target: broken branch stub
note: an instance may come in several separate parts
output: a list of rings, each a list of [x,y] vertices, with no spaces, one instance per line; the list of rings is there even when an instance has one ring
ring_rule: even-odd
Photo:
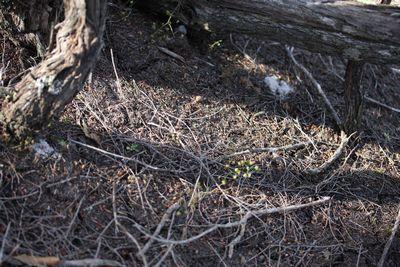
[[[351,134],[359,129],[360,124],[362,119],[363,109],[364,96],[365,92],[361,84],[363,72],[364,63],[362,62],[349,60],[347,64],[344,85],[344,91],[346,106],[346,117],[344,125],[344,128],[347,134]]]
[[[1,121],[7,134],[17,138],[22,138],[31,130],[39,129],[47,125],[53,117],[57,117],[80,90],[94,65],[103,45],[102,36],[105,28],[106,10],[106,0],[64,0],[65,14],[65,20],[56,26],[56,45],[45,57],[43,61],[33,68],[14,86],[12,95],[3,103]]]

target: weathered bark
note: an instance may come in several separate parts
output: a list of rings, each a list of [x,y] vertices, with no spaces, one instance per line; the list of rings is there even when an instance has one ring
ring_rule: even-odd
[[[184,22],[190,25],[199,25],[211,31],[224,32],[235,32],[255,35],[291,45],[300,48],[321,53],[331,54],[355,61],[363,61],[380,64],[400,62],[400,6],[386,6],[368,5],[348,0],[341,1],[293,0],[278,1],[266,0],[139,0],[136,4],[142,8],[146,8],[152,11],[164,14],[168,11]]]
[[[49,123],[50,119],[57,116],[79,91],[91,70],[102,47],[102,36],[104,31],[106,0],[64,0],[65,14],[65,20],[56,26],[56,45],[45,57],[43,61],[29,71],[13,89],[12,95],[3,103],[1,121],[7,133],[17,138],[23,137],[29,130],[39,129]]]
[[[350,134],[358,130],[361,122],[363,110],[364,91],[361,85],[361,81],[363,73],[363,62],[352,61],[350,60],[347,64],[346,72],[345,77],[344,86],[346,106],[346,118],[344,126],[346,133]]]

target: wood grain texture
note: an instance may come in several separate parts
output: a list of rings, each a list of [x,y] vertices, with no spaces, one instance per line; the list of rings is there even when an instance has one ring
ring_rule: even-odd
[[[138,0],[137,5],[142,8],[146,8],[151,11],[164,14],[168,11],[173,12],[175,16],[190,25],[200,25],[212,31],[221,32],[234,32],[255,35],[311,51],[328,54],[337,55],[347,59],[358,61],[365,61],[379,64],[396,63],[400,62],[400,9],[397,5],[393,6],[387,5],[369,5],[354,1],[347,1],[284,0]]]

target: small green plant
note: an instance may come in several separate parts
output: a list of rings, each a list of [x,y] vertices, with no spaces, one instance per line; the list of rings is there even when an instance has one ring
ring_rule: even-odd
[[[57,141],[58,144],[63,148],[67,147],[67,143],[68,144],[66,140],[62,138],[58,138]]]
[[[384,137],[387,142],[390,142],[391,141],[391,137],[388,133],[384,132]]]
[[[133,143],[134,144],[129,144],[131,145],[126,146],[126,150],[128,151],[137,153],[141,151],[141,146],[139,144]]]
[[[234,179],[236,179],[240,177],[241,176],[244,178],[250,178],[253,174],[258,172],[260,171],[260,167],[257,165],[256,165],[254,161],[250,160],[246,161],[242,160],[237,163],[237,167],[234,169],[235,173],[232,177]]]
[[[221,185],[226,185],[230,179],[232,180],[236,180],[240,178],[251,178],[253,174],[258,173],[259,173],[261,169],[258,165],[256,165],[254,161],[250,160],[242,160],[240,161],[225,165],[225,169],[230,170],[227,176],[220,176],[219,179],[221,181]]]
[[[152,26],[153,31],[154,29],[154,33],[151,34],[151,38],[154,42],[156,38],[157,39],[166,39],[169,34],[173,34],[173,12],[172,12],[168,10],[167,9],[166,14],[168,18],[166,22],[161,25],[156,24],[158,23],[153,23]]]

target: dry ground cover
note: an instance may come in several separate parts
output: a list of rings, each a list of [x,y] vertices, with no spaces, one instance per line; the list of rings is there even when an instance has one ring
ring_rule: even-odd
[[[110,5],[110,17],[107,25],[106,44],[96,69],[84,89],[68,108],[59,122],[52,122],[48,129],[30,143],[11,145],[0,144],[0,260],[6,265],[19,264],[13,257],[18,255],[55,256],[64,260],[101,259],[105,265],[147,266],[374,266],[378,263],[395,221],[400,203],[400,114],[367,102],[361,134],[348,143],[339,159],[319,174],[310,174],[310,170],[324,164],[335,152],[341,142],[340,133],[308,79],[293,66],[282,45],[245,36],[217,37],[210,43],[194,41],[171,31],[169,26],[144,15],[133,9]],[[294,55],[317,79],[340,114],[343,103],[341,84],[345,66],[342,60],[295,50]],[[394,107],[400,107],[400,75],[389,68],[369,65],[365,67],[364,84],[369,97]],[[295,88],[295,92],[283,101],[274,97],[262,82],[266,75],[276,75]],[[4,63],[11,62],[2,79],[10,77],[21,70],[15,48],[3,42]],[[42,137],[59,153],[46,159],[35,156],[31,144]],[[387,256],[386,266],[396,266],[400,260],[400,242],[397,235]],[[162,47],[172,51],[183,58],[166,54]]]

